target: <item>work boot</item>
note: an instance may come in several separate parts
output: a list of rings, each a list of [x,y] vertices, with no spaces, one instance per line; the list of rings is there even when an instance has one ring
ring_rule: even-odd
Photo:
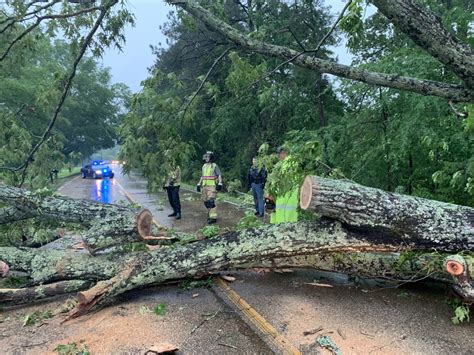
[[[255,216],[258,216],[259,214],[258,210],[257,212],[254,213]]]
[[[210,224],[215,224],[217,221],[217,219],[213,218],[208,218],[207,224],[212,225]]]
[[[181,214],[182,213],[178,212],[176,214],[176,219],[179,220],[181,219]]]
[[[168,215],[168,217],[174,217],[178,215],[176,214],[178,213],[174,212],[173,213]]]

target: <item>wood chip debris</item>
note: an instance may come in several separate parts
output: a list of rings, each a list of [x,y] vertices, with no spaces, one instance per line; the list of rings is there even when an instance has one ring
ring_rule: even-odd
[[[309,283],[305,283],[303,284],[314,286],[320,287],[333,288],[334,286],[329,284],[321,283],[311,282]]]
[[[291,273],[295,272],[291,269],[274,269],[273,271],[276,273],[282,274],[285,273]]]
[[[172,354],[178,351],[178,347],[173,344],[164,342],[156,345],[151,346],[147,352],[145,353],[148,354]]]
[[[73,250],[74,249],[80,250],[85,249],[85,246],[83,242],[78,242],[80,243],[77,243],[73,245],[72,246]]]
[[[192,298],[197,298],[199,295],[199,293],[196,293],[192,295]]]
[[[252,270],[258,273],[268,273],[272,271],[270,268],[253,268]]]
[[[226,275],[221,275],[221,278],[225,280],[226,281],[230,282],[234,282],[236,279],[235,277]]]
[[[337,327],[337,332],[343,340],[346,340],[346,337],[344,333],[338,328]]]
[[[6,262],[0,261],[0,276],[3,277],[7,277],[9,273],[9,266]]]
[[[325,328],[321,327],[319,327],[312,330],[306,331],[303,332],[304,337],[305,336],[312,335],[317,333],[323,330]]]

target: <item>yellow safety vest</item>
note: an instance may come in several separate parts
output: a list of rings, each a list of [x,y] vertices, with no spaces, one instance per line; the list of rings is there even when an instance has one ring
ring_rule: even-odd
[[[276,205],[275,212],[271,214],[270,223],[275,224],[289,222],[296,222],[298,221],[299,191],[298,187],[288,192],[281,197],[276,197]]]
[[[203,165],[202,170],[202,185],[205,186],[216,186],[218,177],[215,173],[216,164],[214,163],[207,163]]]

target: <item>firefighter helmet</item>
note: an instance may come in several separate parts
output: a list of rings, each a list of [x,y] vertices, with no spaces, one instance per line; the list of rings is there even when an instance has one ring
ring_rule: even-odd
[[[209,162],[214,162],[214,153],[211,151],[206,151],[206,152],[203,156],[203,160],[205,161],[209,160]]]

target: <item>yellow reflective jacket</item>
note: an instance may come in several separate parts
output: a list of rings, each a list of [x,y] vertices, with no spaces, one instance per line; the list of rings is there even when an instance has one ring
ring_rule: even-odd
[[[270,223],[275,224],[279,223],[292,222],[298,222],[299,190],[300,189],[296,188],[286,193],[286,194],[281,197],[276,197],[276,205],[275,212],[271,214]]]
[[[201,177],[203,186],[213,186],[217,185],[218,181],[218,178],[220,174],[220,170],[216,163],[205,163],[202,168],[202,173]]]

